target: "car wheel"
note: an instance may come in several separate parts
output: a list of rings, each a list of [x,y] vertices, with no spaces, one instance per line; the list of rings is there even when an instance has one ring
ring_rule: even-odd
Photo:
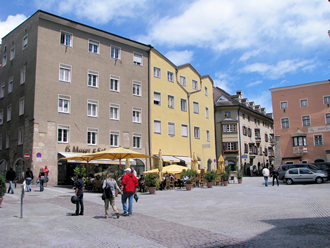
[[[293,183],[292,179],[288,178],[287,180],[286,178],[286,183],[287,185],[291,185]]]
[[[319,184],[323,183],[323,179],[321,177],[317,177],[315,181],[317,181],[315,182]]]

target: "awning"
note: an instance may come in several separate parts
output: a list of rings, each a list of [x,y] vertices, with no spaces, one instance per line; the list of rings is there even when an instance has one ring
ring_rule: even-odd
[[[164,162],[180,162],[180,159],[177,158],[173,156],[166,155],[162,155],[162,158]],[[158,158],[158,153],[157,155],[154,156]]]
[[[119,164],[119,160],[100,159],[99,159],[95,160],[93,160],[88,164]],[[64,152],[59,152],[57,153],[63,157],[69,157],[74,156],[81,155],[84,153],[80,153]],[[85,164],[86,162],[87,161],[70,160],[67,161],[70,163],[80,163]],[[130,159],[130,165],[136,165],[136,163],[135,159]]]
[[[184,161],[185,163],[189,163],[190,165],[191,161],[191,158],[186,156],[174,156],[177,158]]]

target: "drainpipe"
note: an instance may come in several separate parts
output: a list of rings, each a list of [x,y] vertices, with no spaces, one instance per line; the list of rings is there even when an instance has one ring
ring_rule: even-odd
[[[150,75],[151,71],[150,66],[151,62],[150,64],[151,55],[150,57],[152,47],[151,45],[149,51],[146,51],[149,53],[148,66],[148,117],[149,127],[151,127],[151,106],[150,102],[151,88]],[[148,148],[149,152],[149,156],[151,156],[152,155],[151,150],[151,140],[150,129],[152,128],[148,128],[148,140],[149,146]],[[149,169],[152,169],[152,162],[153,162],[152,158],[149,158]]]
[[[239,128],[238,126],[239,132],[238,131],[239,135],[239,152],[240,160],[239,158],[240,164],[240,169],[242,165],[242,159],[241,152],[242,154],[241,149],[241,130],[240,123],[240,119],[239,115],[241,106],[239,106],[238,113],[238,124]]]

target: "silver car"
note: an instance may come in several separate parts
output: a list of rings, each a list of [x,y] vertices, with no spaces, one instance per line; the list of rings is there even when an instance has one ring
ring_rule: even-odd
[[[294,182],[296,183],[303,182],[315,182],[320,184],[321,183],[324,181],[326,181],[328,176],[326,172],[320,172],[314,171],[308,168],[294,168],[286,171],[284,178],[287,184],[290,185]]]

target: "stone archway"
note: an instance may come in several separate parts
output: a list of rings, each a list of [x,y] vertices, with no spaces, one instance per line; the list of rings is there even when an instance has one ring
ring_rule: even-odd
[[[315,163],[320,162],[325,162],[325,159],[319,157],[315,159],[314,160]]]
[[[17,180],[20,181],[24,179],[25,166],[25,162],[22,158],[18,158],[18,160],[17,158],[13,165],[13,169],[15,170],[16,174]]]

